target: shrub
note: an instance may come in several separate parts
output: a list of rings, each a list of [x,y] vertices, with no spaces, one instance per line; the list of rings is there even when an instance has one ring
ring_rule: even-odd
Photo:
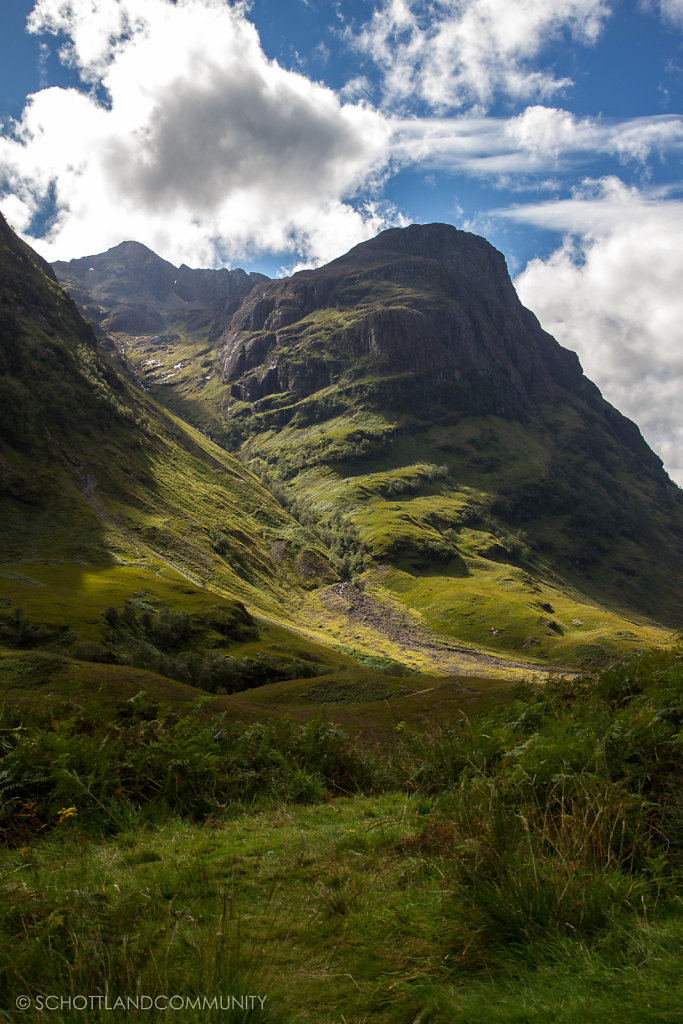
[[[129,820],[130,807],[137,807],[144,818],[154,820],[166,812],[197,820],[228,812],[231,808],[266,801],[311,801],[333,794],[373,791],[380,777],[379,759],[369,757],[340,730],[318,720],[304,726],[285,720],[247,727],[218,718],[201,723],[194,714],[181,717],[142,695],[116,703],[113,715],[95,699],[88,707],[65,703],[56,717],[44,717],[37,711],[5,708],[0,721],[0,838],[7,844],[22,843],[59,823],[61,809],[72,806],[82,827],[94,833],[115,832]]]

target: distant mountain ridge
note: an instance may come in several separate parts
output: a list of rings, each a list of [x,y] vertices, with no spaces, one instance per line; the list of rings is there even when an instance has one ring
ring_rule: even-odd
[[[229,316],[256,283],[268,280],[263,274],[245,272],[241,269],[193,269],[185,265],[176,267],[139,242],[126,241],[103,253],[67,261],[57,261],[52,265],[56,276],[88,314],[108,330],[139,332],[161,330],[163,325],[162,313],[173,311],[205,310]]]

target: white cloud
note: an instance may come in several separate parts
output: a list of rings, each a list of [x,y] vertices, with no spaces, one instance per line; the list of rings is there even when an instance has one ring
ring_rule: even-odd
[[[654,9],[659,11],[662,18],[665,22],[679,28],[683,29],[683,0],[642,0],[642,6],[646,9],[650,10]]]
[[[683,229],[683,202],[641,193],[612,177],[595,182],[586,182],[571,199],[511,209],[505,215],[523,222],[566,232],[562,245],[547,260],[533,259],[515,282],[522,301],[536,313],[544,327],[564,345],[577,351],[588,376],[596,382],[610,402],[638,423],[648,441],[663,459],[671,475],[683,485],[683,290],[683,251],[679,243]]]
[[[220,0],[37,0],[29,21],[31,31],[62,34],[62,58],[75,67],[90,90],[47,88],[31,96],[13,135],[0,138],[0,157],[6,180],[4,205],[21,203],[37,212],[48,196],[53,196],[57,215],[45,238],[30,240],[48,259],[67,258],[103,249],[127,237],[140,240],[173,260],[205,265],[262,250],[281,251],[296,246],[306,261],[317,262],[340,255],[342,245],[355,244],[396,220],[392,212],[368,205],[361,195],[385,166],[390,131],[380,114],[363,105],[343,104],[332,91],[267,59],[243,3],[230,6]]]
[[[372,91],[372,84],[366,76],[362,75],[353,78],[347,81],[340,91],[340,96],[345,100],[370,99]]]
[[[565,110],[536,105],[530,107],[505,125],[505,134],[522,151],[539,160],[558,159],[564,154],[579,153],[610,154],[624,161],[631,160],[644,162],[654,150],[663,151],[670,148],[683,146],[683,119],[679,116],[663,116],[639,117],[620,122],[588,117],[579,118]]]
[[[642,117],[619,121],[586,117],[578,118],[567,110],[533,104],[513,118],[473,117],[393,119],[394,137],[392,151],[400,161],[419,163],[430,168],[494,178],[501,175],[508,176],[504,184],[510,186],[509,176],[517,175],[525,179],[540,173],[559,172],[574,167],[579,160],[584,164],[602,156],[610,156],[622,163],[633,161],[644,163],[654,150],[662,153],[683,149],[683,117],[677,115]]]
[[[3,202],[3,214],[11,227],[17,232],[24,232],[28,227],[32,218],[32,213],[28,206],[15,196],[9,196]]]
[[[55,204],[45,237],[28,239],[48,258],[67,258],[108,247],[126,237],[139,239],[172,260],[200,264],[250,259],[256,251],[298,251],[292,258],[308,264],[322,263],[386,226],[402,222],[395,209],[377,203],[378,186],[393,168],[408,165],[484,177],[498,185],[555,188],[557,176],[603,155],[644,162],[654,150],[674,150],[683,144],[683,118],[674,116],[612,122],[578,117],[553,106],[531,105],[516,117],[389,118],[361,101],[371,88],[369,80],[359,75],[339,94],[267,59],[244,3],[204,0],[37,0],[29,21],[32,31],[57,34],[62,56],[79,72],[87,90],[45,88],[31,96],[13,134],[0,135],[3,205],[27,231],[33,214]],[[607,8],[594,0],[536,0],[434,0],[428,25],[424,2],[396,0],[377,9],[375,22],[389,19],[416,86],[438,68],[429,62],[442,44],[469,25],[483,31],[495,22],[486,82],[497,88],[498,62],[508,54],[513,71],[522,55],[535,56],[547,38],[563,30],[590,41],[598,34]]]
[[[473,105],[486,110],[498,94],[517,100],[545,99],[572,83],[567,78],[556,78],[551,69],[539,70],[532,63],[550,42],[567,37],[588,46],[597,40],[611,8],[602,0],[383,0],[369,21],[354,35],[349,32],[346,37],[372,59],[383,73],[385,98],[388,104],[413,102],[417,97],[439,111]]]

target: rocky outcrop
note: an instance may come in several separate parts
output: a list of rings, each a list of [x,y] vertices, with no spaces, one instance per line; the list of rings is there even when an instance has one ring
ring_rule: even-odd
[[[512,285],[503,256],[482,238],[446,225],[414,226],[386,231],[323,268],[256,286],[228,322],[218,344],[223,374],[236,396],[252,401],[277,392],[291,391],[301,398],[345,375],[353,377],[361,365],[369,372],[390,375],[403,374],[438,380],[461,380],[486,377],[497,378],[518,402],[553,402],[561,390],[580,387],[583,377],[577,355],[564,349],[541,328],[533,314],[521,305]]]

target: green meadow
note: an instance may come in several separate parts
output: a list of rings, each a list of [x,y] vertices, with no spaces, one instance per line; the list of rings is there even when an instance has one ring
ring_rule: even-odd
[[[343,692],[304,722],[269,714],[241,722],[229,707],[206,706],[171,686],[161,702],[143,677],[134,697],[49,690],[50,665],[31,672],[33,699],[6,702],[0,726],[0,835],[2,839],[0,1019],[17,1021],[16,999],[29,995],[32,1008],[20,1019],[42,1019],[37,1000],[85,993],[108,998],[179,995],[192,1003],[182,1020],[311,1024],[376,1022],[465,1024],[549,1021],[596,1024],[612,1017],[636,1024],[674,1022],[680,1017],[683,920],[680,901],[683,661],[672,653],[645,658],[593,675],[518,686],[507,698],[438,730],[396,720],[381,738],[352,734],[335,723]],[[167,1019],[168,1010],[130,1011],[94,1007],[88,1020]],[[83,1020],[81,1009],[64,1007],[50,1019]],[[229,1010],[196,1007],[199,998],[222,998]]]

